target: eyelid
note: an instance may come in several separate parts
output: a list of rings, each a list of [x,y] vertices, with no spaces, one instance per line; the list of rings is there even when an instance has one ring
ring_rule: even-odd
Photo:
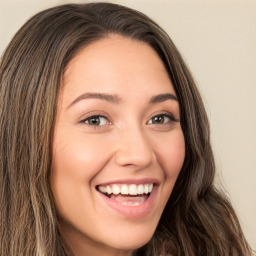
[[[180,121],[176,118],[175,117],[171,112],[165,111],[161,111],[156,113],[155,113],[151,115],[148,119],[149,120],[150,120],[155,117],[158,116],[162,115],[166,116],[171,119],[171,121],[175,122],[179,122]],[[163,124],[158,124],[161,125],[165,125]],[[149,122],[148,120],[147,123]]]
[[[107,114],[104,113],[100,111],[98,112],[93,111],[88,113],[84,116],[83,117],[79,123],[85,125],[90,128],[97,129],[103,129],[110,125],[114,124],[113,123]],[[157,126],[170,125],[170,123],[175,122],[179,122],[179,121],[176,117],[175,119],[175,115],[168,111],[159,111],[157,112],[152,114],[147,118],[148,122],[147,120],[146,124]],[[101,125],[91,125],[86,123],[86,120],[93,117],[101,117],[106,118],[107,122],[107,124]],[[170,120],[169,122],[161,124],[149,124],[149,120],[150,120],[155,117],[160,115],[163,115],[168,117]]]
[[[106,126],[106,125],[96,126],[96,125],[94,126],[86,123],[86,120],[90,119],[88,118],[97,117],[102,117],[106,119],[107,119],[108,123],[107,125],[111,124],[112,124],[112,122],[108,116],[109,115],[104,114],[106,113],[98,112],[89,112],[91,113],[87,113],[85,117],[84,115],[80,122],[79,123],[87,125],[90,127],[95,128],[101,128],[102,126]]]
[[[85,118],[85,123],[89,125],[90,126],[98,127],[101,126],[107,125],[108,120],[105,116],[99,115],[95,116],[89,117],[86,119]],[[99,121],[100,123],[102,119],[105,120],[105,123],[103,124],[94,125],[89,123],[90,120],[95,118],[99,119]]]

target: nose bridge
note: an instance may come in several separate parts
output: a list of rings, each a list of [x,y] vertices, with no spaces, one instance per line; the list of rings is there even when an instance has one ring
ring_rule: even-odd
[[[116,161],[118,165],[125,166],[136,166],[142,168],[147,167],[153,161],[154,155],[153,149],[151,146],[149,139],[146,135],[142,128],[138,125],[131,125],[125,128],[120,131],[120,136],[117,149],[116,156]]]

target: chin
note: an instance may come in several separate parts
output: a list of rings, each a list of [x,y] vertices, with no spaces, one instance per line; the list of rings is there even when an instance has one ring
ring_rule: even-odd
[[[131,228],[130,232],[121,232],[112,237],[112,240],[108,239],[109,241],[107,243],[110,247],[122,250],[127,250],[125,251],[132,250],[136,250],[142,247],[148,243],[152,237],[154,233],[155,229],[149,229],[147,228],[143,230],[134,230]]]

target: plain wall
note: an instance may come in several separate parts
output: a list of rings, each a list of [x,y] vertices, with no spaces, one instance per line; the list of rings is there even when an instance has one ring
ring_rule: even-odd
[[[256,250],[256,99],[256,1],[242,0],[238,1],[232,0],[227,1],[213,0],[165,0],[128,0],[108,1],[126,5],[142,11],[159,23],[169,34],[182,54],[190,68],[196,80],[205,102],[211,125],[212,142],[217,165],[217,184],[223,184],[236,210],[246,236],[252,247]],[[0,0],[0,54],[4,50],[10,39],[20,26],[31,16],[42,9],[59,4],[83,1],[45,0]]]

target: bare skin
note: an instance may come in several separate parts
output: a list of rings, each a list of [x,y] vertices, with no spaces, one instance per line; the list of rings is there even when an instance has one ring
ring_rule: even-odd
[[[147,243],[153,235],[181,168],[184,160],[185,152],[184,136],[180,124],[179,104],[173,87],[163,63],[155,51],[147,44],[115,35],[106,38],[100,40],[83,49],[70,61],[64,74],[62,88],[58,104],[58,110],[53,145],[53,169],[51,181],[58,212],[61,217],[60,222],[62,234],[68,246],[75,256],[97,255],[116,256],[131,256],[133,251]],[[125,195],[118,191],[127,188],[138,192],[142,186],[143,190],[140,195]],[[113,192],[103,192],[108,189]]]

